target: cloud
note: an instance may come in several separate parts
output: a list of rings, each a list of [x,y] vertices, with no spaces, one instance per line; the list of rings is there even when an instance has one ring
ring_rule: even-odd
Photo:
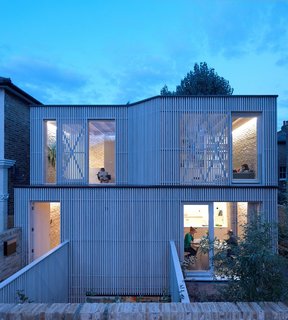
[[[158,95],[161,89],[167,81],[167,79],[175,78],[175,69],[172,67],[173,61],[169,58],[156,55],[152,56],[143,55],[141,56],[137,56],[122,68],[106,77],[107,85],[114,88],[115,94],[113,98],[114,102],[119,103],[124,103],[137,101],[152,96]]]
[[[55,65],[46,60],[38,59],[34,59],[30,57],[15,57],[6,62],[6,64],[2,67],[4,71],[8,72],[12,75],[18,78],[26,78],[28,82],[38,83],[40,85],[47,85],[50,87],[54,87],[56,86],[64,90],[69,90],[77,88],[84,86],[87,82],[86,77],[72,70]]]
[[[83,74],[64,66],[59,66],[48,61],[48,60],[23,56],[16,56],[1,62],[0,65],[1,75],[12,78],[13,83],[39,100],[44,103],[58,103],[65,100],[68,104],[71,100],[73,101],[78,93],[89,85],[89,79]]]
[[[203,38],[202,42],[206,44],[207,48],[211,54],[215,55],[220,54],[228,58],[239,58],[251,53],[276,52],[280,55],[287,51],[288,39],[288,27],[287,23],[288,17],[288,3],[284,1],[265,1],[261,0],[248,1],[238,0],[232,1],[228,0],[216,1],[206,1],[202,3],[196,0],[197,5],[201,10],[205,12],[205,15],[201,15],[199,25],[201,25]]]
[[[288,55],[284,56],[281,58],[277,60],[276,65],[281,67],[283,66],[287,66],[288,64],[288,56],[286,56]]]

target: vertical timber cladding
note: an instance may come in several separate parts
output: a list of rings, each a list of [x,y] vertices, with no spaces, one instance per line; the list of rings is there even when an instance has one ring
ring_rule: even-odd
[[[277,177],[274,173],[277,165],[276,158],[276,129],[276,96],[241,96],[175,97],[156,97],[134,104],[118,106],[39,106],[31,108],[31,184],[39,185],[44,183],[43,154],[43,119],[49,119],[64,122],[79,121],[86,122],[92,119],[116,119],[116,184],[156,185],[205,184],[228,185],[229,181],[228,177],[231,170],[228,157],[230,145],[229,141],[231,133],[229,131],[230,112],[259,112],[261,116],[261,130],[260,134],[262,153],[262,184],[267,185],[277,184]],[[193,157],[193,153],[197,155],[195,162],[188,159],[197,169],[185,168],[184,164],[187,157]],[[206,130],[211,139],[208,146],[203,145],[201,131]],[[191,134],[196,136],[192,142],[185,139]],[[205,154],[205,160],[201,162],[201,156]],[[215,151],[219,151],[215,158]],[[60,178],[57,183],[62,183]]]
[[[128,109],[128,124],[129,122],[128,131],[129,154],[128,165],[129,169],[128,182],[130,184],[145,185],[159,185],[161,181],[160,172],[161,174],[161,167],[163,159],[160,158],[160,138],[161,134],[160,117],[160,111],[161,97],[156,97],[158,98],[149,99],[145,101],[131,105]]]
[[[25,262],[28,262],[29,219],[27,213],[27,208],[31,199],[35,201],[59,201],[61,205],[61,241],[70,240],[69,255],[70,260],[69,273],[70,302],[83,301],[85,292],[91,290],[99,295],[160,294],[168,287],[169,241],[174,240],[179,254],[183,239],[183,202],[236,201],[262,202],[262,216],[269,221],[274,221],[276,217],[276,208],[277,190],[259,187],[227,188],[185,188],[177,187],[173,188],[165,187],[105,187],[91,188],[72,187],[60,188],[42,188],[36,187],[16,189],[16,226],[22,227],[23,233],[23,249]]]
[[[77,147],[81,144],[81,152],[84,147],[83,157],[86,158],[81,160],[82,166],[79,171],[77,162],[74,167],[76,168],[74,173],[77,181],[70,182],[65,179],[65,173],[66,167],[56,159],[57,175],[57,184],[79,184],[88,183],[87,168],[88,170],[88,150],[84,149],[88,147],[88,121],[97,119],[102,120],[106,120],[110,119],[116,121],[116,153],[115,157],[116,161],[115,165],[116,181],[117,184],[127,184],[128,168],[128,133],[127,110],[127,105],[123,106],[100,106],[95,105],[87,106],[77,106],[31,106],[31,147],[30,151],[31,155],[30,168],[31,185],[42,185],[45,183],[44,170],[44,151],[43,124],[44,120],[55,120],[57,125],[57,151],[58,153],[67,151],[67,140],[65,144],[65,125],[72,126],[79,131],[74,138],[74,145],[77,141]]]
[[[226,185],[230,183],[228,177],[231,171],[229,167],[230,137],[230,116],[231,112],[259,113],[261,119],[259,136],[260,146],[262,153],[261,166],[263,185],[277,185],[277,179],[276,170],[277,166],[276,115],[276,96],[215,96],[201,97],[194,96],[190,97],[162,97],[160,121],[161,125],[160,133],[161,137],[160,155],[161,163],[161,184],[194,184],[207,184]],[[189,158],[190,163],[194,167],[194,171],[190,168],[185,168],[185,160],[189,157],[193,157],[197,156],[194,164]],[[209,141],[203,139],[200,131],[205,131],[210,137]],[[205,156],[202,164],[200,155],[205,152]]]

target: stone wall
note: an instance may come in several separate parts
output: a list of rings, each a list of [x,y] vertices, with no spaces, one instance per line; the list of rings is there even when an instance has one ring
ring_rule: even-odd
[[[5,159],[16,160],[15,166],[9,169],[8,186],[9,199],[8,200],[8,215],[10,216],[8,220],[9,223],[8,228],[13,227],[14,199],[13,188],[17,185],[29,185],[30,175],[29,177],[30,167],[30,109],[27,102],[12,94],[6,92],[5,97],[5,130],[5,151],[4,153]]]
[[[14,228],[6,231],[0,234],[0,281],[4,280],[5,279],[10,276],[17,271],[22,268],[21,253],[21,229],[19,228]],[[16,248],[16,252],[8,256],[4,256],[4,241],[6,241],[12,239],[12,238],[16,238],[16,242],[17,244]]]
[[[122,303],[106,304],[102,303],[68,304],[38,304],[34,303],[14,304],[0,304],[0,318],[4,320],[17,319],[24,319],[28,320],[37,319],[52,319],[56,320],[65,319],[97,319],[102,320],[114,319],[136,320],[155,319],[170,320],[175,319],[188,320],[206,320],[216,319],[227,320],[235,319],[239,320],[250,319],[256,320],[273,319],[288,319],[288,306],[282,303],[264,302],[256,303],[252,302],[248,303],[241,302],[237,303],[217,302],[205,303],[189,303],[185,304],[177,303]]]

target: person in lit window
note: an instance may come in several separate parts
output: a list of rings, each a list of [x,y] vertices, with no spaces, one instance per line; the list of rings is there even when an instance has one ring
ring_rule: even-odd
[[[189,252],[189,255],[186,257],[195,256],[197,254],[197,250],[196,250],[192,247],[194,239],[194,235],[197,231],[196,229],[191,226],[190,229],[190,231],[185,235],[184,242],[184,250],[185,252]]]
[[[246,164],[242,164],[241,167],[240,172],[242,173],[246,173],[250,172],[250,170],[248,164],[244,163]]]
[[[101,183],[108,183],[111,178],[111,177],[105,169],[106,168],[101,168],[99,172],[97,174],[98,179],[100,182]]]

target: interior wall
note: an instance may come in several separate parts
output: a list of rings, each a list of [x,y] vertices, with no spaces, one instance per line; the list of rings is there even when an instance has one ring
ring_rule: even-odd
[[[97,174],[99,171],[104,165],[104,144],[102,143],[97,143],[99,144],[91,145],[89,147],[89,183],[95,184],[100,183],[97,177]]]
[[[33,253],[32,260],[36,259],[43,255],[55,247],[60,244],[60,203],[46,202],[34,202],[32,206],[32,222],[31,220],[33,230],[31,235],[32,237],[31,249],[33,249]]]
[[[50,203],[50,233],[49,231],[50,239],[50,249],[52,249],[60,244],[60,203]]]
[[[97,177],[97,174],[103,166],[107,172],[112,176],[110,182],[115,182],[115,141],[105,141],[89,147],[89,183],[96,184],[100,183]]]
[[[248,164],[249,168],[255,172],[257,172],[257,121],[252,121],[249,117],[249,125],[245,123],[234,131],[238,132],[232,135],[233,137],[233,170],[241,169],[241,164]]]
[[[105,141],[104,144],[104,162],[106,171],[110,174],[111,174],[111,181],[109,182],[115,182],[115,141]]]

